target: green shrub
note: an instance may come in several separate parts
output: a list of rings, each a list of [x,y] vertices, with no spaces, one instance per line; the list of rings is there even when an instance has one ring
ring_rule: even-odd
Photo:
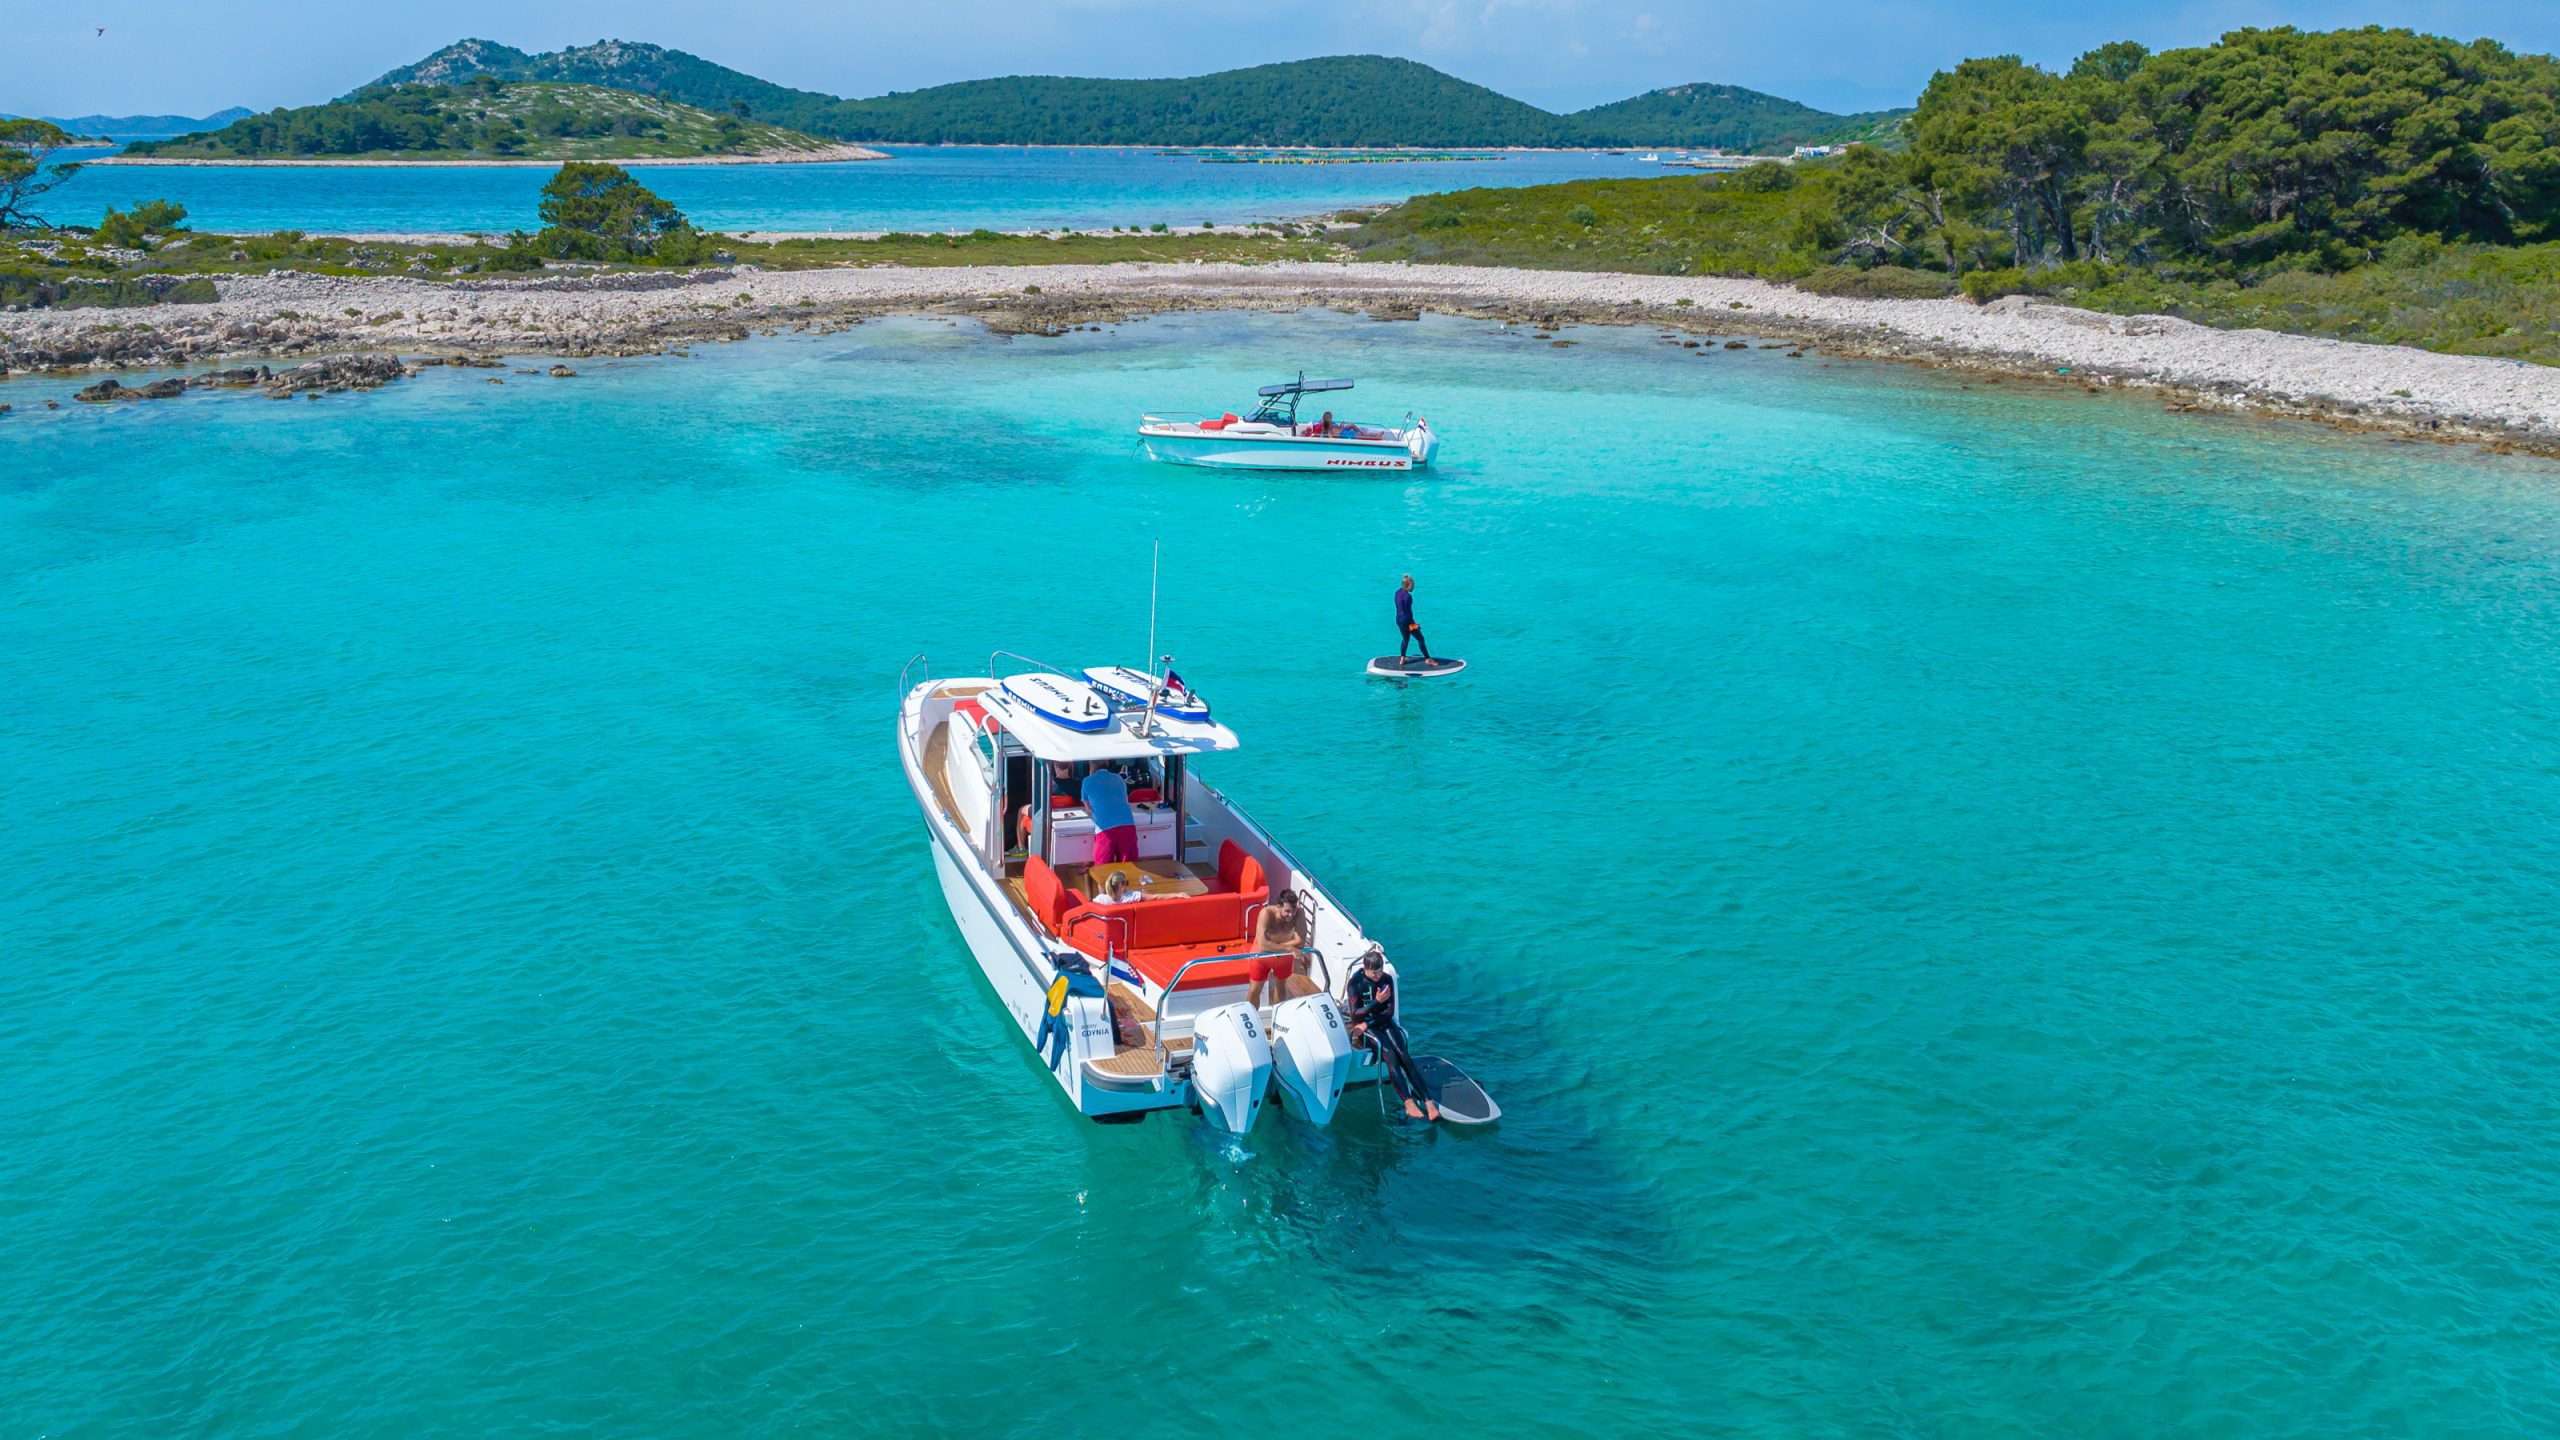
[[[1964,295],[1979,305],[2010,295],[2033,293],[2032,277],[2023,269],[2009,267],[1971,271],[1961,278],[1960,287]]]
[[[1724,177],[1721,182],[1724,187],[1749,193],[1777,193],[1793,189],[1799,182],[1799,177],[1793,166],[1774,160],[1759,162]]]
[[[1599,224],[1599,216],[1589,205],[1577,203],[1566,212],[1565,217],[1567,222],[1587,229],[1595,227]]]
[[[130,212],[120,212],[110,207],[94,230],[94,237],[98,243],[129,249],[147,249],[152,237],[178,230],[187,214],[183,206],[164,199],[140,202]]]
[[[1949,297],[1959,292],[1956,280],[1941,274],[1902,267],[1880,266],[1865,270],[1836,265],[1820,266],[1795,282],[1798,289],[1820,296],[1863,299],[1932,299]]]

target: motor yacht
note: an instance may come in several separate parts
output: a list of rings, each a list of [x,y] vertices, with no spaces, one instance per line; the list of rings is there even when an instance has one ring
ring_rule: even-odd
[[[1352,1041],[1343,1016],[1350,979],[1372,939],[1324,883],[1200,773],[1199,763],[1239,748],[1238,736],[1171,672],[1108,666],[1072,673],[999,652],[978,677],[910,680],[923,656],[901,674],[897,746],[952,918],[994,997],[1074,1109],[1096,1122],[1134,1122],[1157,1110],[1195,1109],[1233,1133],[1249,1130],[1270,1097],[1309,1124],[1328,1124],[1348,1088],[1384,1078],[1380,1061]],[[1260,911],[1283,888],[1302,896],[1314,959],[1249,1003]],[[1080,778],[1100,766],[1121,774],[1135,819],[1136,861],[1094,867],[1094,820],[1079,794]],[[1390,958],[1400,1011],[1405,986]]]
[[[1332,419],[1329,411],[1316,421],[1300,420],[1300,402],[1305,395],[1351,390],[1356,382],[1346,379],[1307,380],[1302,373],[1297,380],[1259,388],[1259,403],[1248,417],[1229,412],[1215,417],[1149,414],[1142,416],[1139,434],[1148,457],[1164,462],[1224,468],[1313,471],[1408,470],[1429,466],[1439,441],[1427,422],[1408,415],[1403,426],[1386,427]]]

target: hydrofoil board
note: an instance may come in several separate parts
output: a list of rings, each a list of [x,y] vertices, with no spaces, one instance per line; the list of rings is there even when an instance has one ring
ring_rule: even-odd
[[[1439,1108],[1444,1121],[1468,1125],[1486,1124],[1498,1120],[1503,1112],[1479,1085],[1450,1062],[1439,1056],[1417,1056],[1415,1065]]]
[[[1421,657],[1377,656],[1368,661],[1367,672],[1372,675],[1399,678],[1427,678],[1451,675],[1463,670],[1467,664],[1465,660],[1442,657],[1425,660]]]

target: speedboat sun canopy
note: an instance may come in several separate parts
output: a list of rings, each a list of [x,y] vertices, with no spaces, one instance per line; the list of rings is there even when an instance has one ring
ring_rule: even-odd
[[[1311,393],[1354,389],[1355,382],[1350,379],[1330,379],[1308,380],[1302,378],[1296,381],[1261,387],[1257,393],[1265,397],[1276,397],[1293,393]]]
[[[982,709],[1039,760],[1082,762],[1215,753],[1240,749],[1240,739],[1224,725],[1208,719],[1181,719],[1159,711],[1148,725],[1144,708],[1117,707],[1105,728],[1087,731],[1062,726],[999,686],[975,696]],[[1147,734],[1137,733],[1144,724]]]

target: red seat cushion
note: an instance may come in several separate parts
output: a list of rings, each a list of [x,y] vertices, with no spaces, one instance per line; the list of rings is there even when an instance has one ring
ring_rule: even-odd
[[[1187,962],[1220,952],[1213,947],[1184,947],[1186,948],[1142,951],[1130,958],[1130,964],[1149,981],[1160,988],[1169,984]],[[1249,984],[1250,964],[1245,958],[1196,965],[1182,977],[1181,988],[1187,990]]]
[[[1268,883],[1261,863],[1232,840],[1224,840],[1220,844],[1216,890],[1221,893],[1241,894],[1256,891],[1267,891]]]
[[[1116,905],[1078,904],[1066,914],[1060,934],[1072,948],[1097,957],[1108,955],[1125,959],[1141,975],[1158,986],[1168,984],[1188,960],[1224,954],[1240,954],[1251,947],[1247,896],[1211,894],[1198,896],[1153,899]],[[1233,963],[1201,966],[1184,979],[1184,988],[1226,983],[1245,974],[1242,959]]]
[[[1035,916],[1050,932],[1063,934],[1061,923],[1064,916],[1084,903],[1085,897],[1079,892],[1067,886],[1046,862],[1036,855],[1028,858],[1025,863],[1024,878],[1026,897]]]

